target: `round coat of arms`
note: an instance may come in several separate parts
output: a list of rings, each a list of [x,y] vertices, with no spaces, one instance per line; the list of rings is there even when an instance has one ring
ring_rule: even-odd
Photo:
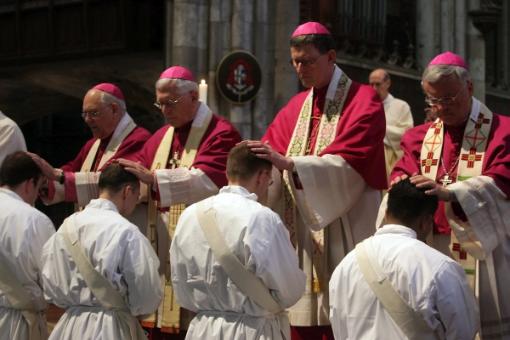
[[[223,58],[218,67],[216,80],[217,86],[221,94],[228,100],[236,104],[240,104],[250,101],[255,97],[259,90],[261,85],[261,69],[255,57],[250,53],[246,51],[234,51]]]

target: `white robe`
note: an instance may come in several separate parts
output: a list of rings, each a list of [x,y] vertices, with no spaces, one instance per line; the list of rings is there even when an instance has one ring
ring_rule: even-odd
[[[390,224],[383,227],[377,231],[372,239],[373,251],[369,253],[372,261],[377,261],[388,278],[392,286],[409,306],[420,314],[428,325],[440,335],[440,339],[473,339],[479,326],[477,305],[466,280],[463,270],[455,261],[416,239],[416,234],[413,230],[403,226]],[[330,293],[330,317],[335,339],[407,339],[377,298],[365,280],[359,268],[354,251],[347,255],[334,272],[329,285]]]
[[[301,267],[307,275],[307,281],[304,295],[290,310],[290,323],[294,326],[329,325],[329,295],[327,285],[334,270],[343,257],[359,242],[373,234],[375,230],[374,225],[381,196],[380,192],[368,186],[359,173],[348,164],[343,157],[329,154],[322,156],[302,156],[292,157],[303,189],[295,191],[298,210],[296,225],[297,253]],[[325,269],[321,276],[321,291],[317,293],[313,292],[311,280],[312,274],[312,262],[313,244],[311,231],[316,231],[324,229],[325,236],[323,262]],[[281,176],[278,171],[273,171],[273,178],[275,182],[270,190],[269,205],[279,212],[280,216],[284,216],[283,198],[279,196]]]
[[[496,185],[493,179],[487,176],[477,176],[467,180],[449,185],[448,189],[454,192],[468,220],[465,224],[455,216],[449,221],[453,231],[459,239],[468,231],[469,237],[473,240],[478,240],[483,253],[472,253],[480,260],[479,265],[480,272],[479,287],[479,296],[482,338],[499,339],[510,339],[510,243],[510,201]],[[493,261],[494,273],[494,288],[491,287],[490,272],[490,261]],[[498,316],[498,306],[500,314]]]
[[[1,165],[5,157],[10,154],[16,151],[26,151],[26,145],[24,137],[20,129],[16,123],[11,119],[6,116],[0,111],[0,165]]]
[[[22,200],[17,194],[10,190],[0,187],[0,251],[3,261],[2,265],[6,265],[16,275],[16,279],[21,283],[26,291],[32,298],[37,309],[44,311],[47,306],[45,302],[40,282],[41,254],[44,243],[55,233],[55,228],[48,217]],[[28,326],[20,311],[9,308],[11,305],[4,294],[0,289],[0,340],[28,339]],[[42,316],[40,322],[46,323]]]
[[[111,201],[104,199],[96,199],[91,201],[83,211],[76,213],[75,224],[80,242],[94,269],[106,277],[125,299],[132,315],[142,315],[151,313],[157,308],[162,296],[158,271],[159,261],[147,239],[141,234],[137,227],[120,215],[116,207]],[[42,276],[45,298],[52,303],[67,310],[60,319],[49,339],[95,339],[123,339],[116,314],[103,309],[86,284],[66,248],[60,229],[44,246],[42,258],[43,265]]]
[[[209,245],[204,236],[196,216],[196,205],[191,205],[181,215],[170,250],[173,286],[178,300],[182,307],[198,313],[189,326],[186,339],[282,339],[279,322],[275,316],[255,303],[238,289],[215,259]],[[294,304],[303,294],[305,282],[305,275],[299,268],[297,258],[289,239],[288,232],[277,214],[257,202],[257,196],[238,186],[228,186],[221,189],[218,195],[209,198],[205,200],[217,210],[218,226],[231,250],[248,269],[261,279],[281,306],[288,307]]]
[[[404,101],[394,97],[389,93],[383,102],[386,121],[386,132],[384,140],[384,144],[386,164],[386,172],[389,177],[391,171],[396,162],[402,157],[403,153],[400,147],[400,143],[402,136],[408,129],[413,127],[413,119],[409,105]]]

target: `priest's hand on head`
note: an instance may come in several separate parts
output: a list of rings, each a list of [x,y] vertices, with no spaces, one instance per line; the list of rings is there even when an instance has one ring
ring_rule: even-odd
[[[410,178],[410,182],[416,186],[417,188],[426,189],[425,194],[429,195],[433,195],[437,196],[439,200],[446,201],[450,201],[452,198],[451,192],[445,187],[437,183],[433,180],[422,175],[415,175]]]
[[[51,180],[57,180],[61,175],[62,177],[62,170],[58,169],[57,169],[52,166],[45,160],[38,155],[30,152],[27,152],[27,153],[37,165],[41,170],[44,176]]]
[[[292,171],[294,168],[294,163],[292,158],[282,155],[276,151],[270,146],[269,142],[256,141],[248,140],[240,143],[246,143],[250,149],[256,156],[260,158],[269,160],[274,166],[280,170],[285,170]]]
[[[152,185],[154,182],[154,176],[153,172],[148,169],[140,163],[125,159],[118,159],[114,161],[122,165],[126,170],[132,173],[142,182],[148,185]]]

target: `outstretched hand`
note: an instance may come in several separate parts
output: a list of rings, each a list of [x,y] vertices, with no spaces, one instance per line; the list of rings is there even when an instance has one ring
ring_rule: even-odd
[[[294,162],[290,157],[286,157],[275,151],[267,141],[265,142],[259,141],[248,140],[240,143],[245,143],[256,156],[260,158],[265,159],[271,162],[274,166],[280,170],[285,170],[292,171],[294,168]]]
[[[55,168],[48,163],[48,162],[38,155],[30,152],[27,152],[27,153],[37,165],[41,170],[44,176],[51,180],[57,180],[62,174],[62,170],[58,169]]]
[[[148,185],[152,185],[154,181],[154,174],[148,169],[140,163],[125,159],[117,159],[115,161],[122,165],[125,169],[133,174],[142,182]]]
[[[410,182],[418,188],[422,189],[426,189],[425,194],[437,196],[439,200],[446,201],[452,201],[452,196],[451,191],[445,187],[439,184],[433,180],[422,175],[415,175],[410,178]]]

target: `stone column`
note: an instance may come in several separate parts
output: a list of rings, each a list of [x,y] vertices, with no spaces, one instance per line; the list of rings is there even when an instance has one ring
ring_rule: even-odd
[[[165,7],[166,14],[165,27],[165,64],[164,69],[172,65],[172,61],[173,39],[173,12],[174,0],[166,0]]]
[[[485,101],[486,84],[485,83],[485,42],[482,34],[477,30],[473,24],[472,18],[468,16],[468,25],[467,48],[467,54],[468,56],[467,61],[469,65],[474,87],[474,96],[483,102]],[[469,0],[469,10],[476,10],[480,9],[480,2],[477,0]]]
[[[197,24],[199,21],[199,7],[201,0],[174,0],[173,13],[173,32],[168,32],[168,34],[173,34],[173,40],[171,53],[172,55],[171,60],[173,65],[180,65],[190,68],[196,75],[199,56],[199,35],[201,38]]]
[[[416,25],[417,57],[417,65],[420,69],[424,69],[430,60],[437,54],[441,47],[441,19],[440,2],[437,0],[417,0],[416,5],[417,14],[416,12],[417,21]]]
[[[254,2],[250,1],[234,0],[233,3],[231,35],[232,39],[231,50],[244,50],[253,51],[253,38],[254,34],[253,29],[253,24]],[[250,103],[239,105],[231,105],[230,114],[230,121],[237,127],[243,138],[250,138],[252,134],[251,118],[252,114],[250,106]]]
[[[273,110],[274,100],[274,64],[275,42],[273,33],[275,28],[274,21],[275,6],[275,1],[267,0],[256,0],[254,32],[255,44],[255,55],[262,69],[262,80],[261,87],[253,105],[253,123],[252,138],[258,139],[264,134],[270,119]]]
[[[294,0],[280,0],[276,2],[275,29],[274,33],[275,39],[275,45],[274,88],[274,108],[273,112],[267,112],[269,121],[271,121],[278,110],[284,106],[292,96],[296,94],[298,90],[298,81],[296,73],[293,67],[289,64],[290,56],[289,40],[292,33],[299,23],[299,7]]]
[[[455,50],[454,42],[455,34],[455,11],[454,0],[444,0],[440,2],[441,14],[441,52],[449,50],[450,51]]]
[[[455,5],[455,28],[454,32],[455,37],[454,52],[466,58],[466,25],[467,21],[466,0],[456,0]]]

